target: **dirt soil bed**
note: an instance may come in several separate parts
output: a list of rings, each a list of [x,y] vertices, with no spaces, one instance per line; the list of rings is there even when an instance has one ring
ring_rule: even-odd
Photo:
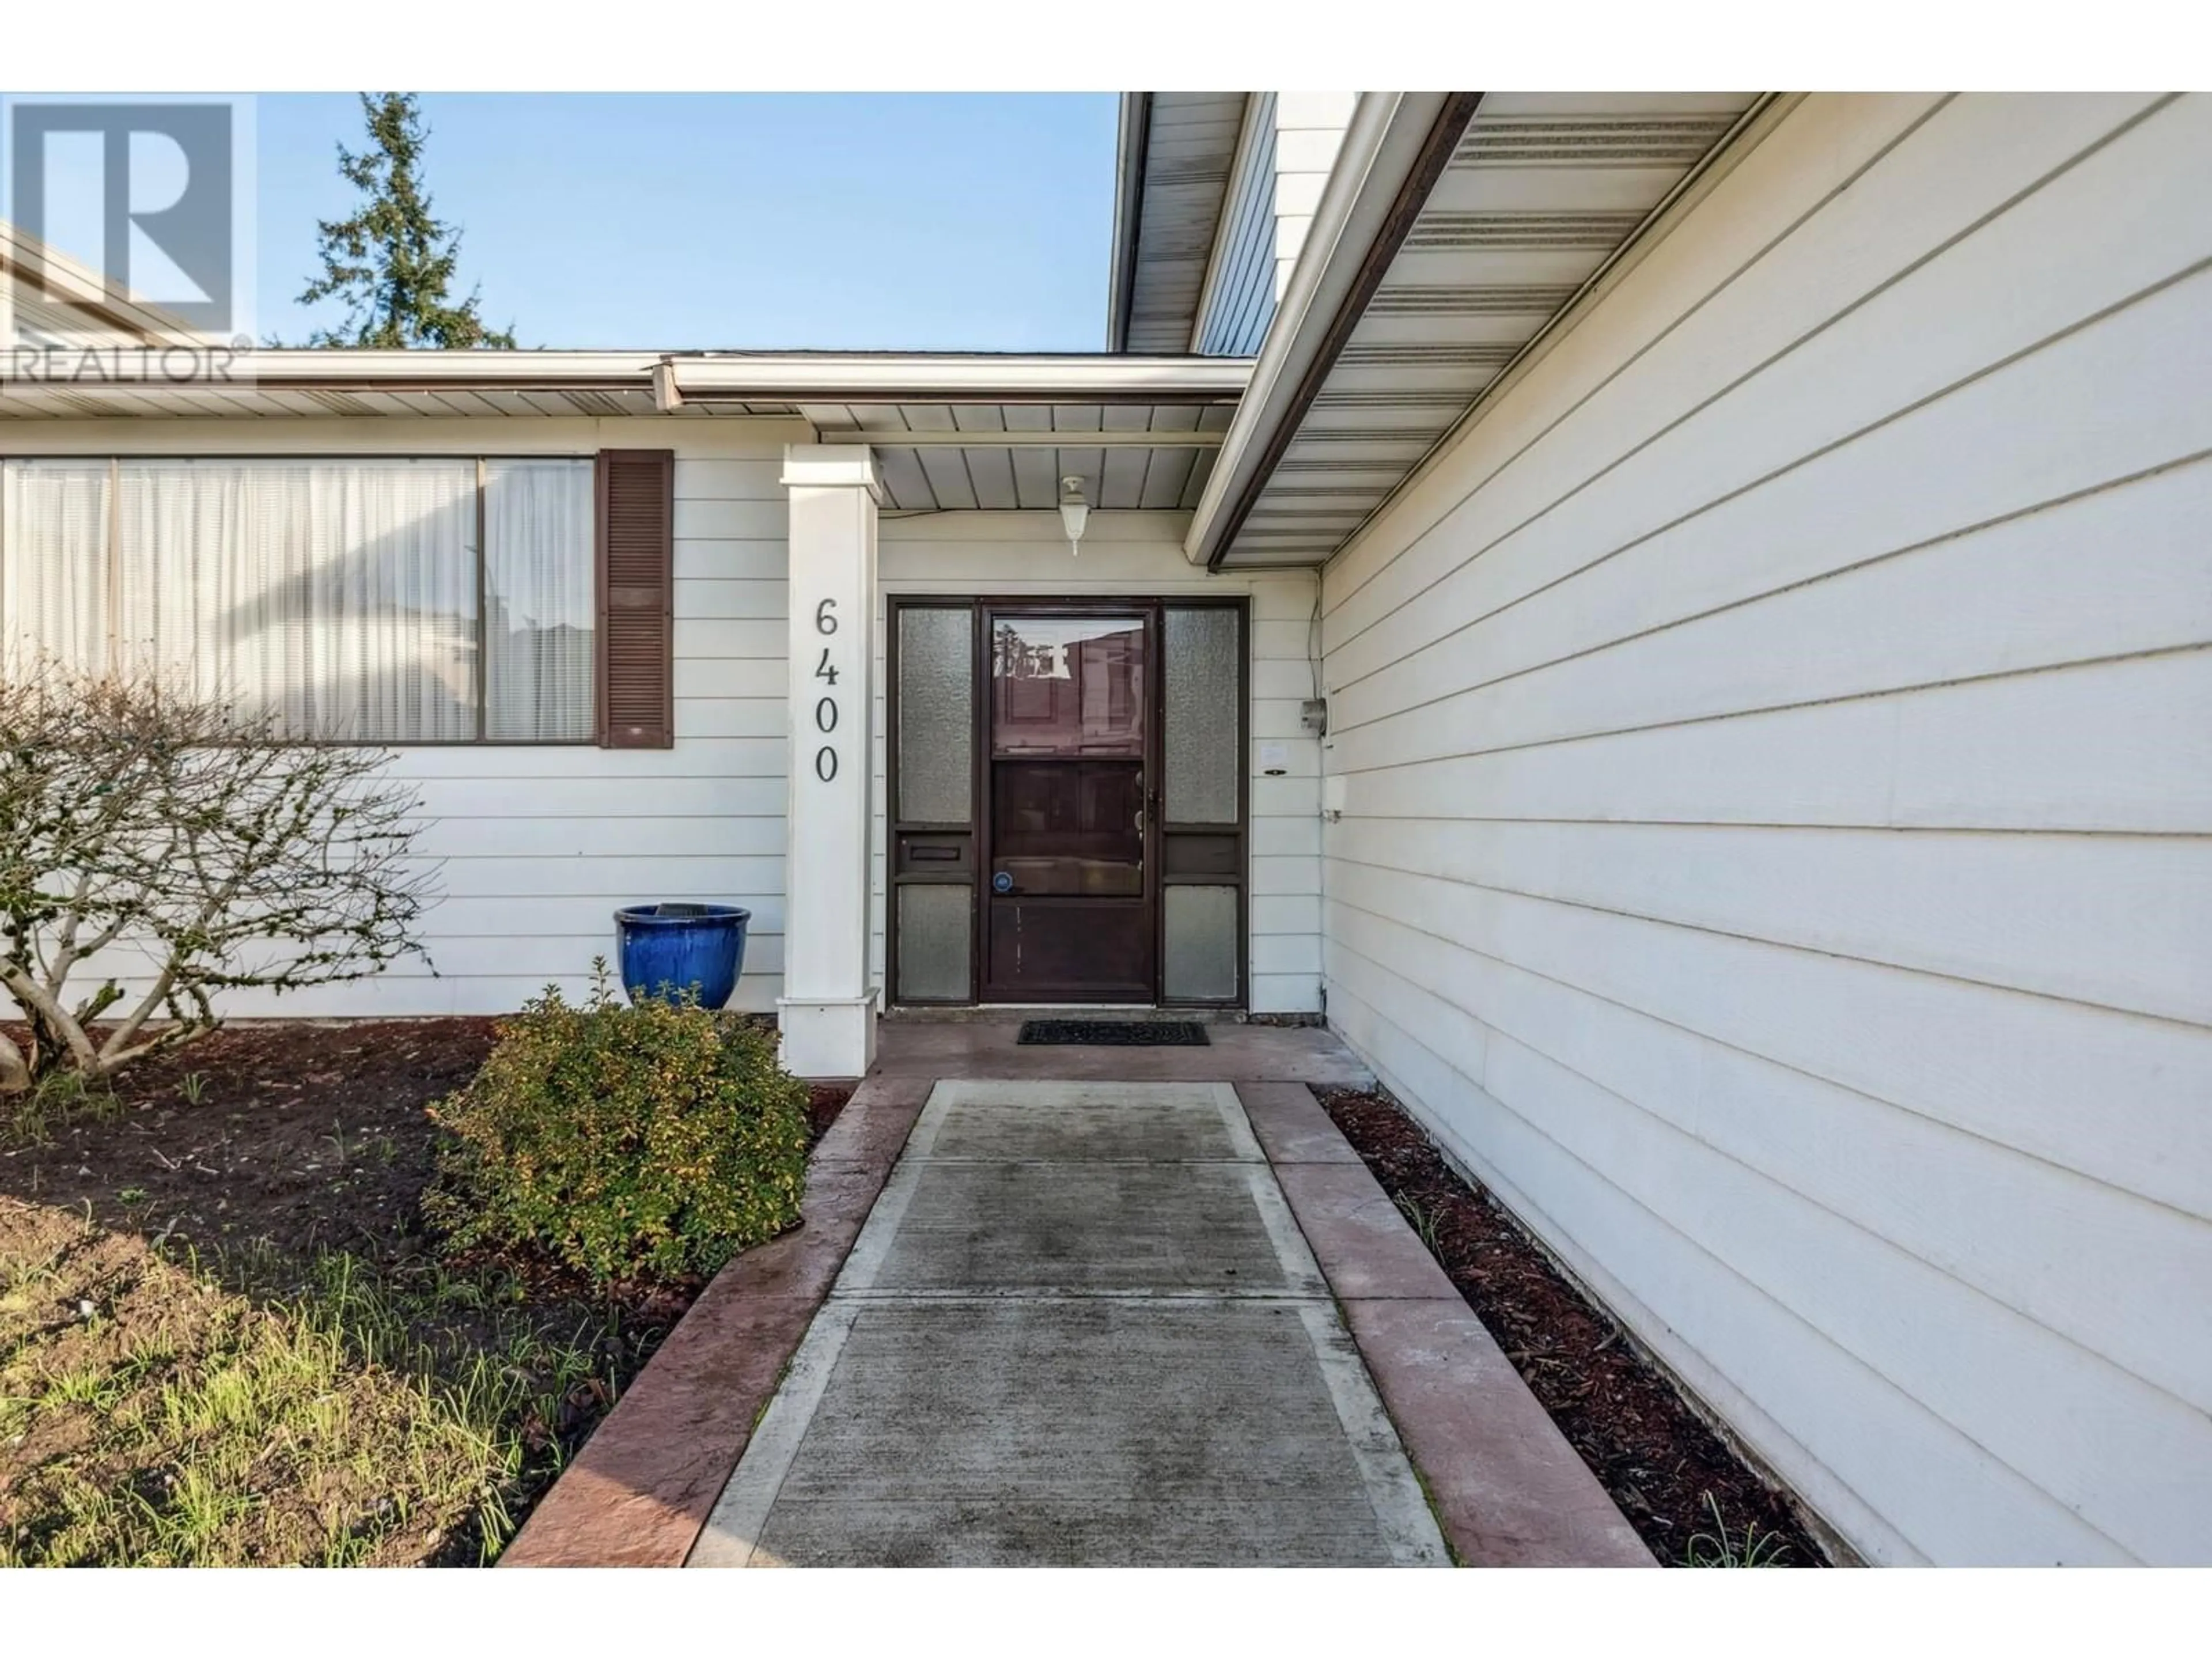
[[[489,1559],[702,1288],[693,1280],[630,1285],[596,1296],[574,1276],[529,1260],[441,1260],[424,1231],[418,1204],[434,1172],[435,1138],[424,1109],[468,1081],[490,1051],[493,1020],[446,1019],[239,1026],[125,1073],[114,1095],[43,1126],[44,1145],[0,1135],[0,1542],[31,1521],[45,1466],[118,1408],[177,1417],[176,1388],[154,1361],[213,1340],[229,1370],[270,1378],[289,1365],[306,1331],[322,1331],[348,1354],[341,1395],[363,1366],[411,1374],[418,1398],[357,1401],[361,1421],[401,1425],[424,1399],[465,1399],[459,1416],[507,1448],[492,1493],[465,1492],[466,1515],[424,1516],[368,1529],[356,1559],[457,1564]],[[315,1532],[304,1511],[346,1499],[259,1468],[252,1504],[301,1506],[301,1538]],[[226,1551],[175,1533],[177,1504],[164,1503],[162,1527],[145,1532],[149,1559],[216,1559]],[[810,1112],[817,1137],[834,1119],[849,1089],[816,1088]],[[173,1482],[178,1473],[131,1469],[122,1450],[95,1478]],[[215,1504],[204,1517],[210,1540],[243,1523]],[[222,1303],[186,1318],[178,1309],[202,1291]],[[313,1410],[328,1416],[333,1383],[325,1376]],[[399,1428],[391,1455],[424,1431]],[[25,1393],[22,1368],[45,1352]],[[133,1402],[133,1377],[150,1392]]]
[[[1324,1107],[1503,1348],[1517,1370],[1662,1565],[1820,1566],[1827,1561],[1784,1499],[1726,1446],[1608,1317],[1571,1285],[1488,1193],[1465,1182],[1398,1104],[1380,1093],[1316,1088]]]

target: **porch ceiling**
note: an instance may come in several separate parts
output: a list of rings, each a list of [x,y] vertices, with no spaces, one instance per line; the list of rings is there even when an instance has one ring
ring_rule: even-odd
[[[1275,460],[1194,531],[1194,555],[1223,565],[1321,563],[1345,544],[1379,509],[1481,397],[1619,254],[1761,100],[1756,94],[1497,94],[1483,96],[1394,249],[1372,248],[1364,257],[1389,256],[1346,332],[1341,316],[1306,319],[1328,339],[1288,410],[1289,433],[1253,434],[1254,443],[1280,445]]]
[[[827,443],[868,441],[874,447],[889,505],[902,511],[1048,509],[1057,505],[1061,477],[1081,477],[1089,504],[1108,509],[1189,509],[1196,505],[1233,410],[1233,400],[1200,404],[1014,403],[853,404],[804,403],[799,409]]]

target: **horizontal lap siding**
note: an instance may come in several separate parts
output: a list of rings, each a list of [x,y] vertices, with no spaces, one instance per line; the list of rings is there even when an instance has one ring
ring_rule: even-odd
[[[1230,185],[1199,325],[1197,349],[1207,355],[1254,355],[1261,344],[1277,300],[1275,234],[1275,93],[1251,94],[1244,131]]]
[[[1315,694],[1308,642],[1317,595],[1314,578],[1304,572],[1209,576],[1187,561],[1181,548],[1187,514],[1092,513],[1079,555],[1073,556],[1054,514],[942,513],[882,521],[878,580],[884,593],[1060,597],[1097,596],[1225,597],[1249,594],[1252,641],[1249,1006],[1254,1012],[1311,1012],[1320,1009],[1319,744],[1299,725],[1299,703]],[[876,814],[873,833],[873,970],[880,981],[884,969],[884,630],[878,615],[874,722]],[[1283,778],[1260,775],[1259,745],[1279,741],[1285,750]]]
[[[1325,574],[1322,632],[1343,820],[1323,827],[1323,965],[1332,1020],[1424,1118],[1852,1544],[1877,1561],[2212,1561],[2212,227],[2200,185],[2212,152],[2212,99],[1813,96],[1741,159]]]
[[[1357,104],[1356,92],[1280,92],[1273,102],[1273,299],[1279,300],[1287,287]]]
[[[669,750],[415,750],[403,754],[402,771],[420,778],[437,821],[433,846],[453,851],[441,870],[446,901],[430,915],[430,949],[439,977],[395,984],[405,969],[386,975],[364,999],[360,986],[327,993],[333,1012],[501,1012],[551,981],[574,993],[588,986],[592,958],[613,954],[612,910],[625,903],[685,900],[739,903],[752,911],[741,981],[731,1006],[771,1012],[781,983],[787,735],[785,698],[787,513],[780,445],[761,444],[748,454],[678,455],[675,471],[674,651],[676,743]],[[284,1012],[312,1012],[287,998]]]
[[[735,1006],[772,1011],[781,980],[783,940],[787,728],[785,684],[787,496],[780,482],[783,437],[744,439],[726,429],[698,434],[650,422],[605,431],[582,422],[422,422],[422,451],[507,453],[525,445],[586,453],[601,446],[677,447],[674,574],[676,744],[668,750],[605,750],[589,746],[399,749],[392,774],[418,787],[426,824],[418,848],[435,865],[440,898],[424,916],[429,966],[409,959],[375,978],[283,996],[232,995],[222,1006],[232,1016],[352,1017],[508,1012],[551,982],[574,996],[589,989],[593,957],[614,956],[612,911],[623,904],[680,899],[738,903],[754,913]],[[385,449],[408,450],[408,440],[356,422],[313,436],[252,434],[266,447],[335,453],[363,442],[362,425]],[[204,423],[178,423],[191,448],[251,441],[237,422],[208,439]]]

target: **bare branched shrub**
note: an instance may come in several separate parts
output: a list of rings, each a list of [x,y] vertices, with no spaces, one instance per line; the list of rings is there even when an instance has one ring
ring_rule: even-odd
[[[304,744],[287,737],[274,715],[247,712],[149,676],[94,676],[44,663],[0,677],[0,982],[31,1027],[27,1047],[0,1036],[0,1093],[21,1091],[57,1069],[102,1079],[138,1056],[190,1041],[216,1027],[216,994],[236,987],[282,992],[368,975],[421,949],[416,928],[429,895],[428,874],[410,854],[416,797],[385,780],[386,750]],[[127,994],[113,975],[117,951],[143,958],[144,983]],[[97,971],[99,985],[70,1001],[70,979]]]

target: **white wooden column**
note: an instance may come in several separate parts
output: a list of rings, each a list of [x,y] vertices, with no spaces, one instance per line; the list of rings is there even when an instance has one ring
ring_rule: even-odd
[[[876,992],[869,978],[870,854],[873,641],[878,532],[877,475],[872,453],[866,446],[787,446],[782,481],[789,491],[788,767],[783,995],[778,1000],[781,1055],[790,1071],[811,1079],[864,1075],[874,1054]]]

